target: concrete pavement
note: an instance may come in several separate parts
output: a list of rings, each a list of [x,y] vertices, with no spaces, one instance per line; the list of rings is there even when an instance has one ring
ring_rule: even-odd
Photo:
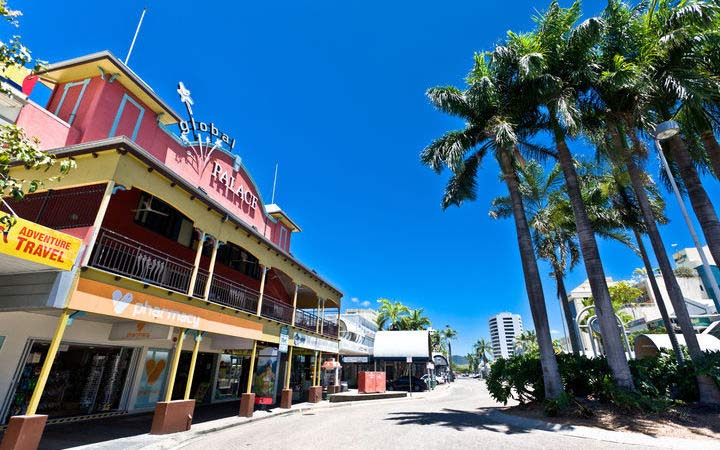
[[[720,449],[720,443],[709,440],[690,440],[653,437],[636,433],[617,432],[585,427],[555,425],[542,421],[506,415],[496,410],[497,405],[489,396],[482,381],[461,379],[445,390],[412,400],[400,400],[337,410],[326,408],[311,409],[262,421],[196,436],[174,448],[205,450],[209,448],[294,450],[319,448],[384,450],[409,449],[576,449],[591,450],[656,448],[690,450]]]

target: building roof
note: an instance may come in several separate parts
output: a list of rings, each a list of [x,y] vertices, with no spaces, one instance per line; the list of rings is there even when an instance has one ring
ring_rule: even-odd
[[[430,338],[428,330],[420,330],[418,331],[378,331],[375,336],[374,347],[374,357],[380,359],[394,359],[403,361],[408,357],[412,357],[415,361],[430,360]]]
[[[274,218],[281,221],[284,224],[293,232],[300,232],[301,230],[299,226],[276,204],[271,204],[265,205],[266,212]]]
[[[175,124],[181,121],[181,117],[162,100],[152,89],[149,85],[109,51],[105,50],[99,52],[51,64],[36,72],[41,82],[51,88],[59,84],[101,76],[109,79],[115,76],[114,81],[118,82],[130,92],[147,105],[158,115],[159,121],[165,125]]]

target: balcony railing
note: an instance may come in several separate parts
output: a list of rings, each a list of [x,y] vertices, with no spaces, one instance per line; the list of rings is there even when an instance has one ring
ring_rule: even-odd
[[[259,292],[235,282],[227,278],[214,274],[207,301],[256,314]],[[207,271],[199,269],[194,292],[195,297],[203,297],[208,275]]]
[[[106,229],[102,229],[97,239],[93,255],[90,262],[91,266],[146,283],[187,294],[194,265],[127,237]],[[256,314],[259,296],[259,292],[215,273],[209,290],[208,301],[225,306]],[[292,320],[292,306],[264,293],[260,316],[290,324]],[[314,332],[320,319],[314,314],[307,311],[297,309],[294,326]],[[199,268],[192,293],[195,297],[204,298],[208,277],[208,271]],[[322,326],[322,334],[331,337],[338,337],[338,324],[323,319]]]
[[[97,239],[93,257],[89,265],[144,282],[180,292],[187,292],[193,266],[186,262],[122,235],[103,229]]]
[[[265,294],[264,293],[261,310],[261,316],[286,323],[290,323],[292,319],[292,306],[286,304],[279,300]]]
[[[334,323],[327,320],[323,320],[322,334],[329,337],[337,338],[338,334],[338,327],[337,323]]]
[[[293,324],[297,327],[312,331],[315,331],[318,318],[315,314],[299,309],[296,311],[295,324]]]

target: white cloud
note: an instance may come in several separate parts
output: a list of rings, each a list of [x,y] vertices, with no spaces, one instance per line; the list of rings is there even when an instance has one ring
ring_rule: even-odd
[[[359,301],[360,300],[356,297],[353,297],[349,300],[353,303],[358,303]]]
[[[365,308],[369,307],[371,303],[368,301],[362,301],[360,305]]]
[[[551,335],[560,335],[562,334],[561,331],[553,329],[551,331]]]

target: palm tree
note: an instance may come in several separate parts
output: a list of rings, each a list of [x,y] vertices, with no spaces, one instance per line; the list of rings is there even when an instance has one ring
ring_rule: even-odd
[[[599,326],[606,345],[606,356],[617,386],[623,389],[634,390],[634,385],[615,318],[613,314],[607,283],[593,228],[582,198],[581,185],[567,139],[577,136],[580,129],[581,117],[577,106],[580,98],[590,87],[596,75],[596,46],[599,41],[603,22],[598,18],[591,18],[575,26],[580,17],[580,2],[576,1],[568,8],[563,8],[554,0],[546,11],[536,18],[537,26],[533,33],[526,35],[512,35],[507,46],[500,48],[501,56],[514,62],[516,73],[523,81],[525,95],[534,99],[539,109],[547,112],[545,122],[556,148],[558,160],[563,172],[567,192],[573,212],[579,243],[589,282],[594,297]]]
[[[525,330],[515,337],[515,352],[518,354],[532,354],[536,352],[538,347],[537,338],[535,331],[531,330]],[[553,349],[555,347],[553,344]]]
[[[598,114],[601,131],[589,133],[600,149],[616,167],[626,169],[652,246],[679,324],[685,338],[691,356],[696,362],[702,355],[681,291],[673,272],[665,247],[656,225],[656,218],[646,191],[644,182],[647,178],[643,173],[640,166],[647,152],[637,132],[645,124],[649,124],[653,116],[652,106],[658,104],[658,85],[665,83],[673,84],[678,82],[672,76],[672,69],[662,74],[656,73],[658,53],[657,38],[647,38],[648,31],[643,24],[647,21],[619,2],[611,1],[603,14],[607,25],[600,46],[602,56],[599,61],[602,73],[595,84],[589,103],[593,114]],[[697,377],[702,401],[720,402],[720,392],[711,380]],[[671,144],[675,149],[672,156],[677,156],[679,143],[675,138]],[[692,11],[685,11],[686,15],[692,15]]]
[[[488,355],[492,355],[492,345],[485,338],[481,338],[473,344],[473,348],[480,361],[482,361],[484,365],[488,365]]]
[[[400,330],[403,317],[410,313],[410,311],[408,307],[397,301],[393,302],[385,298],[377,300],[380,304],[377,321],[378,325],[388,326],[390,330]]]
[[[449,377],[450,381],[454,381],[454,376],[452,368],[453,363],[452,356],[452,352],[451,341],[457,337],[457,331],[453,329],[448,325],[446,325],[445,329],[440,332],[442,338],[447,345],[448,351]]]
[[[716,157],[718,145],[710,124],[714,118],[707,108],[717,107],[720,101],[720,82],[716,66],[713,72],[706,72],[703,67],[706,63],[703,41],[708,37],[717,35],[717,28],[720,17],[720,7],[710,2],[692,0],[680,2],[660,1],[657,9],[644,32],[646,59],[652,58],[652,64],[644,64],[648,79],[649,103],[658,121],[681,119],[683,135],[676,135],[662,143],[663,149],[674,162],[696,216],[704,234],[710,252],[716,261],[720,260],[720,222],[715,208],[702,183],[695,164],[705,164],[708,157],[714,160],[714,167],[720,167],[720,160]],[[694,158],[688,146],[697,136],[698,128],[707,152]]]
[[[430,319],[423,315],[424,310],[422,308],[409,311],[408,315],[403,316],[400,318],[399,327],[400,330],[424,330],[428,328],[431,324]]]
[[[474,200],[478,167],[488,151],[492,151],[501,168],[502,176],[510,194],[513,214],[527,292],[533,321],[539,334],[540,354],[546,398],[556,398],[564,391],[552,346],[543,290],[515,170],[519,147],[526,147],[523,135],[537,119],[537,112],[523,105],[525,96],[506,66],[496,58],[488,62],[488,54],[475,54],[475,64],[467,80],[469,86],[467,90],[461,91],[453,87],[438,87],[428,90],[428,96],[437,109],[466,120],[465,129],[448,132],[424,149],[421,156],[422,161],[439,173],[447,166],[453,173],[447,185],[442,205],[444,209],[451,205],[458,205],[467,200]],[[521,130],[520,136],[515,130]]]

